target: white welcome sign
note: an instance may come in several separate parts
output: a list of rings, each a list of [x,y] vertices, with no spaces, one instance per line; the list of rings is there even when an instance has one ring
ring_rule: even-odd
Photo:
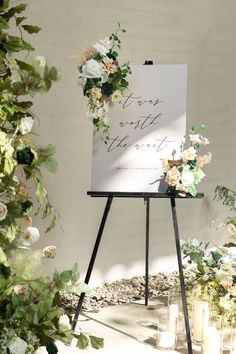
[[[92,174],[91,191],[118,192],[165,192],[167,187],[163,181],[162,158],[173,158],[173,151],[178,151],[186,129],[186,93],[187,65],[135,65],[131,67],[133,73],[129,77],[129,88],[120,102],[116,103],[109,111],[110,123],[110,139],[107,145],[102,142],[100,136],[95,131],[93,141]]]

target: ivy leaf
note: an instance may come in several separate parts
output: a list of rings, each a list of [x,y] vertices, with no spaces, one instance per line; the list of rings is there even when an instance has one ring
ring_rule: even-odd
[[[236,243],[232,242],[228,242],[230,243],[226,243],[222,246],[229,248],[232,247],[236,247]]]
[[[22,26],[26,32],[28,32],[30,34],[34,33],[38,33],[41,29],[41,28],[37,26],[27,25],[22,25]]]
[[[18,14],[24,11],[25,11],[25,10],[27,6],[26,4],[20,4],[20,5],[13,7],[8,11],[3,14],[2,16],[5,20],[9,21],[13,16],[14,18],[14,16],[17,12]]]
[[[104,339],[99,337],[93,336],[89,336],[92,348],[97,349],[103,348],[104,344]]]
[[[17,64],[20,70],[32,71],[34,68],[33,66],[24,61],[18,60],[20,59],[16,59]]]
[[[81,334],[77,336],[78,341],[76,346],[80,349],[82,349],[82,350],[87,348],[89,345],[89,341],[88,339],[84,334],[80,333]]]
[[[0,29],[6,29],[10,26],[8,26],[8,22],[2,17],[0,17]]]

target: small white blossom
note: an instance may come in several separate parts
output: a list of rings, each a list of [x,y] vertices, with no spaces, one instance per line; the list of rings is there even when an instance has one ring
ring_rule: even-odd
[[[34,227],[27,227],[24,231],[22,239],[23,243],[24,246],[28,247],[30,246],[39,240],[40,236],[40,234],[38,228]]]
[[[6,218],[7,214],[7,206],[1,202],[0,203],[0,221],[4,220]]]
[[[36,59],[40,62],[40,66],[43,67],[47,66],[46,65],[46,62],[45,57],[41,56],[37,56]]]
[[[188,148],[189,149],[183,151],[182,156],[183,160],[186,161],[190,160],[194,160],[196,157],[197,156],[196,151],[194,147],[192,147]]]
[[[24,135],[30,133],[32,129],[34,122],[33,118],[29,116],[26,116],[22,118],[20,124],[19,129],[22,135]]]
[[[14,294],[21,295],[27,296],[29,293],[29,288],[27,286],[23,285],[19,285],[21,284],[17,285],[16,285],[13,290],[16,293]]]

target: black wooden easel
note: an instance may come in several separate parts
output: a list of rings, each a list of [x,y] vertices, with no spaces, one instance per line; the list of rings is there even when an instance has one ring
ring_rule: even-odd
[[[91,257],[84,282],[88,285],[93,268],[100,243],[109,212],[112,204],[113,198],[143,198],[146,204],[146,237],[145,260],[145,305],[148,306],[148,287],[149,265],[149,234],[150,212],[150,199],[154,198],[163,199],[170,199],[175,240],[177,257],[178,263],[181,292],[184,316],[186,332],[186,336],[188,349],[188,354],[193,354],[188,311],[186,297],[185,285],[182,261],[180,243],[178,225],[175,199],[180,199],[184,200],[189,199],[199,199],[204,197],[204,193],[198,193],[195,198],[191,196],[183,197],[172,195],[165,193],[141,193],[135,192],[131,193],[127,192],[88,192],[87,194],[93,197],[105,197],[107,200],[104,211]],[[85,293],[81,293],[71,328],[74,330],[76,326],[82,306],[85,295]]]

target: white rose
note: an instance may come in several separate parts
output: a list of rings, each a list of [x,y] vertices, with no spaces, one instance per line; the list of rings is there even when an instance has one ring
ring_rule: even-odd
[[[11,354],[25,354],[27,349],[27,343],[19,337],[17,337],[13,339],[8,346],[8,348]]]
[[[90,59],[83,65],[82,70],[82,76],[88,78],[101,78],[102,74],[103,74],[101,66],[96,60],[92,59]]]
[[[39,230],[35,227],[28,227],[24,230],[23,239],[22,237],[23,243],[23,245],[28,247],[30,246],[39,240],[40,236]]]
[[[181,177],[181,181],[184,186],[187,187],[191,186],[194,182],[194,178],[193,174],[189,171],[190,172],[184,172]]]
[[[30,133],[32,129],[34,122],[33,118],[29,116],[26,116],[22,118],[20,124],[19,129],[22,135],[24,135]]]
[[[36,59],[40,62],[40,66],[43,67],[47,66],[46,65],[46,62],[45,57],[41,56],[37,56]]]
[[[7,212],[7,206],[1,202],[0,203],[0,221],[4,220],[6,218]]]

